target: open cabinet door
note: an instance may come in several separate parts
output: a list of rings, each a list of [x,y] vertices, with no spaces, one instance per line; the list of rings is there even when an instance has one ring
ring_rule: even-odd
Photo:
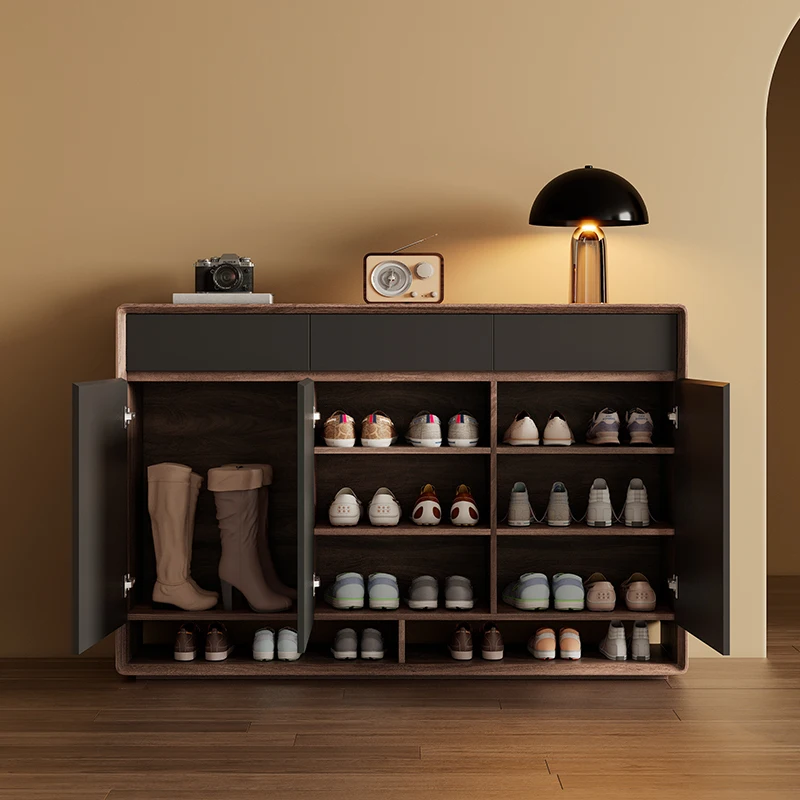
[[[73,647],[76,654],[81,653],[104,638],[126,622],[126,610],[128,463],[128,453],[125,415],[127,403],[127,381],[120,379],[73,384]]]
[[[298,560],[297,570],[298,582],[298,616],[297,623],[299,652],[305,652],[313,625],[315,584],[314,563],[315,482],[314,463],[315,388],[313,380],[306,379],[298,383],[298,415],[297,426],[298,448],[297,512]]]
[[[675,555],[677,582],[677,597],[675,601],[676,623],[723,655],[730,653],[729,442],[729,384],[682,379],[678,384],[678,427],[676,433],[675,478]]]

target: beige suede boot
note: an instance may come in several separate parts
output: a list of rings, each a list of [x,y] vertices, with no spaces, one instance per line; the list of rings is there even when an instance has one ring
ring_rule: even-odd
[[[213,591],[202,589],[191,576],[191,562],[193,550],[193,541],[195,517],[196,510],[199,493],[203,480],[201,476],[192,472],[190,475],[190,489],[189,512],[187,516],[187,544],[189,556],[189,575],[188,580],[192,585],[200,594],[214,598],[215,604],[218,599],[218,593]]]
[[[153,602],[170,604],[187,611],[205,611],[216,605],[216,595],[208,596],[200,593],[189,579],[190,554],[187,536],[187,527],[190,511],[191,469],[183,464],[163,463],[148,467],[148,508],[151,520],[156,559],[157,578],[152,595]]]
[[[265,464],[234,465],[226,465],[222,468],[239,469],[243,468],[260,469],[262,474],[262,482],[259,491],[258,520],[257,547],[263,575],[267,584],[272,590],[293,600],[297,598],[296,590],[285,585],[279,577],[274,565],[269,547],[268,524],[269,488],[272,482],[273,473],[272,466]]]
[[[223,603],[226,610],[232,610],[232,589],[236,588],[244,595],[251,608],[257,612],[283,611],[289,608],[292,602],[289,598],[274,591],[268,586],[261,571],[257,546],[259,494],[263,481],[261,468],[237,468],[223,467],[209,470],[207,487],[214,493],[221,536],[222,552],[219,567],[219,575],[222,583]]]

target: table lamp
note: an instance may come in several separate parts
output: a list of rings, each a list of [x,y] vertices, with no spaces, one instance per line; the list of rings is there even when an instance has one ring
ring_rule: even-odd
[[[632,184],[616,173],[587,165],[585,168],[568,171],[551,180],[539,193],[531,208],[529,224],[540,226],[577,226],[572,236],[571,249],[571,303],[608,303],[605,236],[602,227],[648,224],[649,220],[647,209],[641,196]]]

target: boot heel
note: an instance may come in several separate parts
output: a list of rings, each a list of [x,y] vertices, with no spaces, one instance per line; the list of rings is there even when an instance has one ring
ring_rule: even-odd
[[[223,580],[221,582],[221,592],[224,611],[229,612],[233,611],[233,586],[229,583]]]

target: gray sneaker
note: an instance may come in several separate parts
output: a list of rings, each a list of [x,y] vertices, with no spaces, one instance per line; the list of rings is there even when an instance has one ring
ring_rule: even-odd
[[[525,483],[521,482],[516,482],[513,486],[511,491],[507,519],[508,517],[508,525],[514,527],[526,527],[530,525],[534,515],[530,504],[528,491]]]
[[[448,425],[448,445],[454,447],[473,447],[477,446],[479,439],[479,428],[477,420],[472,416],[462,411],[450,418]]]
[[[331,651],[335,659],[340,660],[353,660],[357,658],[358,654],[358,641],[356,631],[352,628],[345,628],[340,630],[336,633]]]
[[[361,646],[361,658],[369,660],[378,660],[384,658],[384,647],[382,635],[376,628],[365,628],[362,633]]]
[[[652,415],[637,406],[626,413],[626,424],[631,444],[652,444],[653,426]]]
[[[424,575],[416,578],[411,582],[408,599],[408,605],[411,610],[430,610],[438,608],[438,581],[433,577],[429,575]]]
[[[467,610],[472,609],[474,604],[473,589],[471,582],[468,578],[461,576],[449,576],[445,582],[445,608],[453,610]]]
[[[545,516],[548,525],[555,527],[565,527],[570,525],[571,518],[568,492],[563,482],[555,482],[552,486]]]
[[[425,411],[421,411],[413,419],[406,435],[406,439],[412,446],[431,447],[440,447],[442,443],[441,421],[437,416]]]
[[[588,429],[586,439],[588,444],[600,445],[619,444],[619,433],[620,421],[619,416],[616,411],[607,407],[597,413],[593,416]]]

